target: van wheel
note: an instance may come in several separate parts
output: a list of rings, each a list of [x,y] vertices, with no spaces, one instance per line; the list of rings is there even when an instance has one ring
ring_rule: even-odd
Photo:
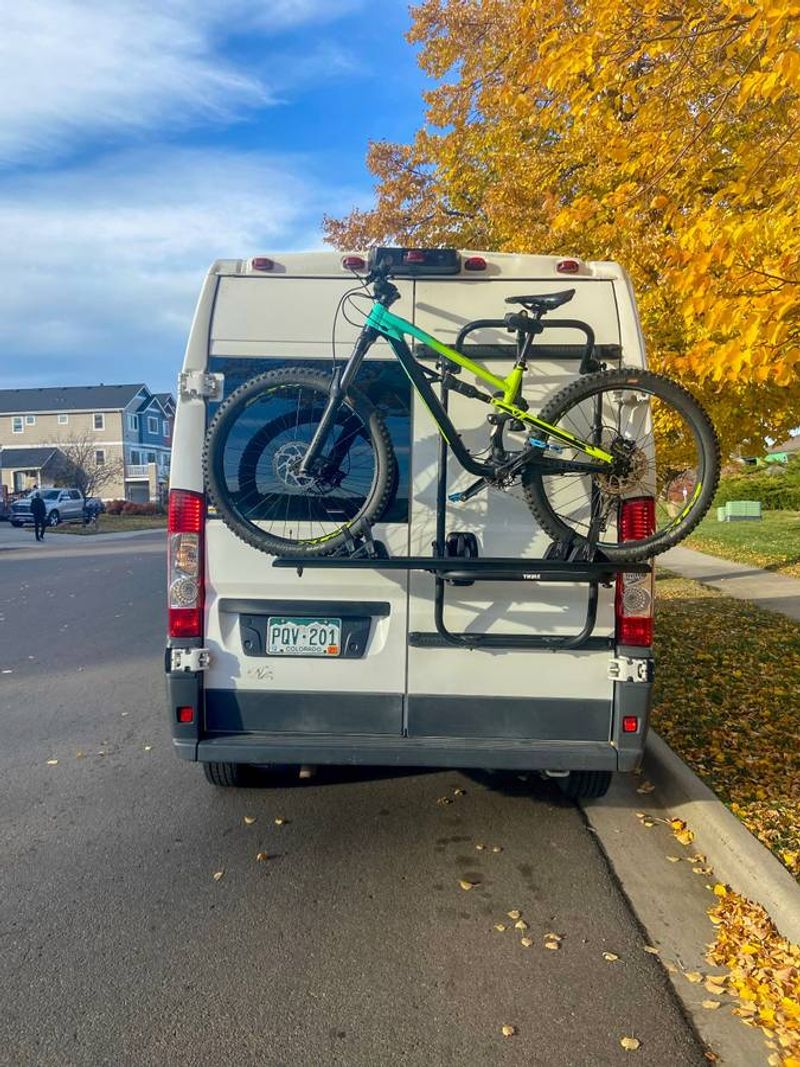
[[[572,771],[567,778],[561,778],[557,780],[560,788],[566,797],[577,800],[599,798],[607,794],[612,778],[612,771]]]
[[[57,527],[60,522],[60,516],[58,510],[54,510],[50,512],[48,517],[47,522],[50,527]]]
[[[205,778],[209,783],[219,787],[235,787],[244,785],[248,766],[244,764],[221,762],[204,762],[203,767]]]

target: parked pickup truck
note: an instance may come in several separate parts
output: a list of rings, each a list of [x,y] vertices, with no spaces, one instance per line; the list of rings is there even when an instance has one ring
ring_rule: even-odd
[[[84,522],[84,501],[79,489],[67,487],[37,490],[44,501],[46,509],[46,520],[49,526],[56,526],[63,522]],[[33,525],[31,502],[33,491],[10,505],[10,521],[13,526]],[[89,498],[86,502],[87,508],[98,504],[97,498]]]

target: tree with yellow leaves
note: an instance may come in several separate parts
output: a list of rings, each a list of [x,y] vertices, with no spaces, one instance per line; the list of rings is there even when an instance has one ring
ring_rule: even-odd
[[[426,0],[412,8],[411,42],[421,45],[420,63],[436,84],[426,95],[427,123],[410,145],[372,144],[367,162],[377,181],[375,208],[326,222],[328,239],[340,247],[361,248],[384,240],[617,259],[634,275],[652,363],[701,390],[727,447],[759,452],[765,434],[779,437],[800,423],[800,177],[800,0],[638,0],[622,5],[593,0]]]

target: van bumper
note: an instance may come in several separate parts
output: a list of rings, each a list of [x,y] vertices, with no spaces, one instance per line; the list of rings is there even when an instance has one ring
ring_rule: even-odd
[[[204,694],[202,673],[168,672],[167,687],[174,751],[178,757],[189,761],[264,764],[372,765],[568,771],[582,770],[634,771],[642,762],[649,721],[652,685],[644,682],[615,682],[613,702],[605,703],[607,728],[586,740],[576,737],[574,717],[572,739],[565,740],[552,736],[544,741],[518,737],[469,737],[424,735],[412,737],[390,729],[385,721],[380,732],[365,732],[356,725],[360,717],[363,724],[368,708],[360,715],[355,707],[353,720],[338,733],[296,729],[304,696],[318,700],[321,694],[292,694],[298,714],[294,721],[285,720],[279,733],[253,729],[225,730],[214,712],[215,701],[238,705],[240,696],[246,706],[255,694],[215,691]],[[177,708],[190,706],[195,710],[192,723],[177,722]],[[628,734],[622,731],[622,719],[634,715],[638,721],[637,731]],[[203,729],[208,721],[218,727],[212,733]],[[375,693],[376,701],[391,703],[389,695],[382,699]],[[326,701],[335,701],[336,694],[325,694]]]

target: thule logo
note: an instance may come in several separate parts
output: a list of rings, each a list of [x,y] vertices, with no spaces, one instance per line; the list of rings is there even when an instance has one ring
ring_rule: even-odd
[[[542,576],[540,572],[530,572],[521,574],[524,580],[540,580]]]

